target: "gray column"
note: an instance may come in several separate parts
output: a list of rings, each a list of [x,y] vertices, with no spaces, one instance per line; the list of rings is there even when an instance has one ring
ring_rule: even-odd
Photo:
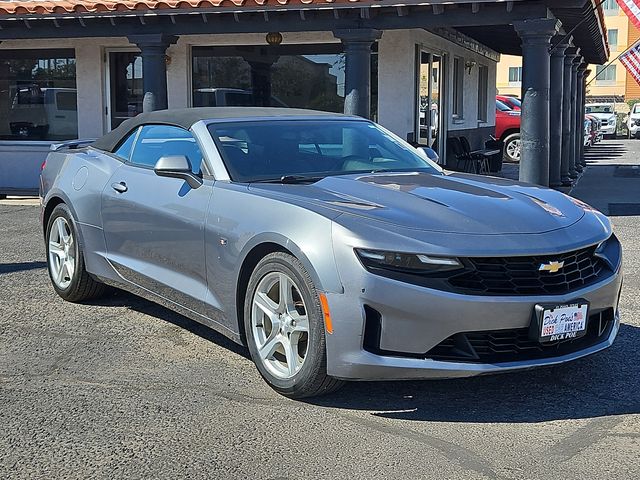
[[[162,34],[143,34],[128,36],[129,41],[137,45],[141,52],[143,67],[143,87],[145,96],[149,93],[153,94],[153,105],[146,107],[155,110],[159,110],[166,109],[168,104],[167,97],[166,51],[169,46],[177,41],[177,36],[169,36]]]
[[[549,185],[549,120],[550,70],[550,56],[549,52],[551,38],[556,35],[560,26],[560,22],[554,19],[534,19],[523,21],[515,22],[514,27],[522,40],[523,66],[522,101],[520,180],[526,182],[542,185]]]
[[[576,76],[577,85],[576,96],[576,112],[575,110],[576,120],[575,150],[574,167],[575,171],[579,174],[582,172],[583,168],[581,164],[581,154],[584,141],[583,137],[584,117],[583,111],[581,107],[582,103],[582,86],[580,70],[582,63],[578,65]]]
[[[371,84],[371,48],[373,43],[381,37],[382,31],[370,29],[345,29],[335,31],[334,36],[342,41],[345,51],[345,95],[344,114],[356,115],[366,118],[370,118]]]
[[[555,46],[551,56],[551,71],[550,110],[550,147],[549,170],[549,185],[553,187],[558,187],[562,185],[561,172],[562,144],[563,140],[562,136],[563,126],[562,118],[563,108],[564,86],[564,64],[565,52],[569,45],[572,39],[570,38],[563,39]]]
[[[579,174],[576,168],[576,160],[579,153],[579,149],[577,146],[578,137],[581,135],[582,129],[579,129],[580,126],[577,121],[579,108],[578,97],[578,67],[582,61],[582,57],[576,56],[573,61],[571,68],[571,108],[572,116],[571,121],[570,140],[569,175],[572,180],[578,179]]]
[[[569,168],[571,153],[571,118],[573,118],[571,97],[572,75],[571,73],[573,62],[579,52],[576,47],[569,47],[565,52],[563,82],[563,88],[564,92],[563,99],[562,130],[562,146],[561,169],[561,180],[563,185],[567,186],[572,184],[572,180],[569,174]]]
[[[588,65],[584,62],[578,70],[579,75],[580,95],[580,111],[581,121],[584,122],[586,99],[586,83],[590,70],[587,70]],[[584,141],[580,141],[580,146],[579,165],[583,168],[587,166],[584,154]],[[580,124],[583,125],[584,123]]]

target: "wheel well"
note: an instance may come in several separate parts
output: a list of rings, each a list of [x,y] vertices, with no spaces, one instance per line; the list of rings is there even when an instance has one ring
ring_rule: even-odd
[[[521,130],[517,129],[508,129],[510,130],[506,130],[503,134],[501,141],[504,142],[504,140],[508,137],[513,134],[519,134]]]
[[[59,197],[52,197],[48,202],[46,206],[44,211],[42,220],[43,224],[43,231],[46,231],[46,227],[52,212],[57,205],[64,203],[63,199]]]
[[[238,322],[239,331],[242,342],[246,345],[246,334],[244,326],[244,302],[249,280],[253,271],[262,258],[271,253],[278,252],[283,252],[293,255],[289,250],[278,244],[274,243],[262,243],[254,247],[247,255],[244,260],[239,273],[236,292],[236,315]]]

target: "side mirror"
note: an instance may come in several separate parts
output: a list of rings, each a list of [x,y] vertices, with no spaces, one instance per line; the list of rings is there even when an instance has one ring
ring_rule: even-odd
[[[154,172],[159,176],[169,177],[181,179],[187,182],[190,187],[194,189],[199,188],[203,183],[202,178],[192,172],[191,165],[187,157],[183,155],[175,155],[171,156],[161,157],[155,165]]]
[[[432,149],[428,147],[420,146],[415,149],[422,155],[436,163],[439,163],[439,155]]]

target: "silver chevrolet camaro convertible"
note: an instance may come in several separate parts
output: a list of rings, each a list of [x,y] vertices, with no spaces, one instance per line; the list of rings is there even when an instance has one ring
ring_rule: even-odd
[[[294,109],[209,108],[161,111],[139,115],[93,143],[77,141],[54,146],[43,167],[41,178],[42,216],[48,267],[53,287],[63,299],[76,302],[98,297],[108,284],[151,299],[208,326],[246,346],[265,381],[278,392],[296,398],[331,392],[345,380],[377,380],[463,377],[560,364],[610,347],[619,329],[618,304],[622,282],[621,247],[606,216],[557,191],[501,179],[446,172],[414,148],[380,126],[361,118]]]

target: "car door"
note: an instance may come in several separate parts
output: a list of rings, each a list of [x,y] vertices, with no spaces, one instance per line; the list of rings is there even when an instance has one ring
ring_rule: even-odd
[[[199,313],[203,313],[206,290],[206,278],[204,236],[205,217],[212,190],[213,181],[207,178],[199,188],[192,188],[182,179],[157,176],[152,168],[162,156],[183,155],[189,159],[194,173],[201,173],[202,155],[199,147],[191,132],[178,127],[163,125],[144,125],[127,137],[115,153],[126,160],[114,174],[106,185],[102,198],[102,218],[108,258],[123,278],[129,281]]]

